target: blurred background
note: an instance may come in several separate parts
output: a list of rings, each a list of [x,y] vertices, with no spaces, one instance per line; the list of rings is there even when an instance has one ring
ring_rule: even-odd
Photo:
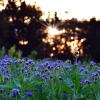
[[[100,61],[100,21],[99,4],[98,6],[99,1],[98,0],[92,1],[88,0],[88,2],[79,2],[79,0],[76,0],[77,2],[66,0],[59,1],[55,0],[51,1],[41,0],[33,1],[35,0],[0,0],[0,57],[1,57],[6,54],[10,54],[8,55],[19,57],[17,58],[24,57],[36,58],[41,59],[46,58],[67,59],[72,59],[77,58],[81,59],[86,58],[92,59],[96,61]]]

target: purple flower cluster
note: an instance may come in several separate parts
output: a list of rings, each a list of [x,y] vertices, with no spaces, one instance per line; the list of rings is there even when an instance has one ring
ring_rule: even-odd
[[[58,76],[55,78],[58,78],[62,80],[62,82],[64,78],[63,77],[65,76],[62,76],[66,74],[64,73],[70,74],[71,71],[73,71],[73,69],[79,69],[79,73],[81,77],[80,84],[82,85],[86,85],[86,84],[88,85],[93,83],[94,82],[93,79],[99,79],[100,77],[100,72],[99,68],[100,68],[97,64],[98,63],[92,62],[91,63],[91,64],[86,65],[81,63],[80,61],[76,63],[72,64],[71,62],[64,61],[54,60],[56,61],[49,60],[45,60],[47,61],[41,61],[38,65],[34,67],[34,73],[36,77],[39,77],[43,80],[52,79],[53,77],[53,80],[55,76],[57,71],[60,73],[56,75]],[[69,85],[71,88],[75,85],[73,82],[70,84]],[[95,68],[91,68],[92,65],[93,67],[96,66]],[[92,72],[94,71],[96,70],[96,72]],[[67,75],[66,78],[68,77]],[[92,76],[92,80],[91,78]],[[72,84],[72,87],[71,86]]]
[[[14,60],[13,57],[7,55],[3,57],[0,62],[1,65],[9,66],[13,64],[14,64]]]
[[[94,72],[91,74],[92,79],[96,80],[100,78],[100,70],[98,70]]]
[[[14,97],[20,95],[20,90],[15,88],[13,89],[12,90],[9,95],[10,97]]]
[[[5,77],[3,78],[7,80],[10,79],[11,75],[10,74],[10,67],[8,67],[14,64],[14,59],[11,57],[6,55],[6,56],[3,57],[0,62],[0,72],[1,76]]]
[[[21,66],[21,71],[26,78],[28,78],[31,74],[32,72],[33,74],[33,65],[37,64],[36,63],[36,61],[29,58],[21,58],[23,59],[18,59],[14,62],[17,64],[20,64]]]
[[[77,62],[76,62],[72,64],[70,60],[66,61],[58,60],[52,60],[50,59],[37,61],[27,58],[18,59],[14,61],[14,59],[12,57],[6,56],[5,57],[1,59],[0,64],[0,72],[1,76],[2,76],[6,79],[10,79],[11,77],[12,76],[13,78],[17,77],[16,73],[14,73],[15,77],[13,76],[11,75],[11,71],[13,71],[10,66],[15,64],[16,66],[16,64],[21,65],[15,69],[15,71],[18,69],[19,72],[17,73],[20,73],[24,75],[24,78],[29,79],[34,78],[35,76],[35,80],[37,78],[43,79],[41,80],[45,80],[44,82],[49,82],[47,81],[46,80],[56,80],[61,82],[65,82],[63,81],[66,80],[66,83],[72,88],[73,88],[75,84],[73,80],[71,78],[72,76],[70,75],[74,75],[74,71],[77,71],[80,76],[81,80],[80,82],[82,86],[83,85],[90,84],[94,82],[93,80],[96,80],[100,78],[100,69],[99,65],[92,61],[89,64],[85,65],[80,62],[81,61]],[[16,96],[14,95],[18,95],[20,94],[20,90],[18,89],[13,89],[10,94],[11,97]],[[26,96],[32,96],[32,92],[31,91],[27,91],[26,94]],[[74,70],[74,69],[78,69],[79,70]],[[66,79],[68,78],[69,80]]]
[[[38,65],[34,67],[35,76],[37,76],[44,80],[47,79],[52,79],[50,78],[54,77],[54,73],[57,71],[61,72],[60,73],[60,74],[64,73],[61,71],[63,70],[67,70],[70,69],[71,65],[70,63],[65,61],[66,62],[60,61],[62,60],[57,60],[53,61],[51,60],[47,60],[49,61],[44,61]],[[60,76],[58,75],[58,77],[62,77]],[[62,70],[61,70],[61,69],[62,69]]]
[[[79,67],[80,73],[88,73],[88,69],[86,68],[84,67],[86,66],[81,66]]]
[[[36,61],[29,58],[24,58],[20,59],[18,59],[14,62],[16,63],[21,64],[23,63],[26,64],[30,64],[31,65],[36,64]]]
[[[34,69],[34,73],[36,77],[40,77],[42,79],[47,79],[49,74],[50,74],[51,66],[50,67],[50,62],[46,62],[44,63],[43,63],[39,65],[37,65]]]
[[[84,78],[86,79],[81,79],[81,82],[80,82],[82,85],[94,83],[96,81],[100,79],[100,70],[98,70],[94,72],[91,72],[91,74],[87,75],[88,76]]]
[[[32,91],[27,91],[26,94],[26,96],[32,96]]]
[[[15,88],[13,89],[12,89],[9,95],[11,97],[21,96],[21,91],[19,89]],[[25,94],[27,96],[32,96],[32,91],[26,91]]]
[[[32,65],[28,64],[26,64],[22,66],[22,72],[26,78],[28,78],[32,72]]]
[[[24,59],[17,59],[15,62],[15,64],[19,63],[17,64],[22,64],[24,61],[25,63]]]
[[[83,85],[87,84],[91,84],[91,81],[88,79],[82,79],[80,83]]]
[[[35,75],[38,76],[43,79],[46,79],[51,77],[51,74],[53,70],[57,70],[61,67],[60,66],[57,62],[48,61],[46,61],[42,63],[34,68]]]
[[[95,64],[96,66],[96,62],[94,61],[90,61],[90,65],[94,66]]]
[[[98,66],[97,63],[93,61],[90,61],[90,66],[92,66],[94,68],[99,69],[100,68],[99,64]]]

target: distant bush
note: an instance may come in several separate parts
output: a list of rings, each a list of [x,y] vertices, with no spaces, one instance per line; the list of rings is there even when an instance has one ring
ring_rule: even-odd
[[[16,50],[16,46],[15,45],[13,46],[9,49],[8,48],[8,52],[5,47],[2,47],[0,51],[0,57],[1,59],[4,55],[8,54],[7,55],[17,58],[21,58],[23,53],[21,50]],[[30,58],[35,59],[37,57],[37,53],[34,49],[28,56]]]
[[[27,57],[34,59],[36,58],[38,53],[34,50],[29,54],[29,56]]]

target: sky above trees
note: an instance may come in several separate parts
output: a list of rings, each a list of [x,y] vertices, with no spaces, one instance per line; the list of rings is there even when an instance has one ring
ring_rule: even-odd
[[[99,7],[100,1],[100,0],[25,0],[26,1],[27,4],[31,4],[31,5],[35,3],[36,1],[36,4],[38,7],[39,5],[42,10],[44,14],[43,17],[44,19],[48,17],[48,12],[50,12],[52,18],[54,16],[54,12],[57,11],[59,18],[64,19],[69,18],[69,19],[73,17],[77,18],[79,20],[86,19],[88,20],[93,17],[96,17],[96,19],[100,19],[100,15],[99,13],[100,5]],[[5,1],[5,6],[7,2],[7,0],[3,0]],[[16,0],[16,1],[20,1],[21,0]],[[23,0],[21,1],[25,1]],[[66,12],[67,10],[67,14]]]

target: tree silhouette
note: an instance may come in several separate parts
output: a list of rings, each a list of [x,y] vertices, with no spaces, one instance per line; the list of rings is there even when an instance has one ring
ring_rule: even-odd
[[[34,4],[33,6],[29,5],[27,5],[25,1],[21,0],[19,0],[20,3],[18,6],[17,2],[18,0],[8,0],[8,3],[5,9],[1,12],[0,13],[0,47],[4,46],[8,49],[13,45],[15,45],[23,51],[23,55],[26,56],[33,50],[36,50],[39,54],[39,58],[48,57],[49,57],[51,52],[55,53],[54,58],[66,59],[67,58],[72,58],[73,56],[70,51],[70,48],[68,47],[66,43],[64,45],[66,44],[65,48],[64,49],[64,53],[58,53],[57,49],[53,52],[52,48],[58,45],[61,41],[60,39],[56,39],[54,41],[54,45],[51,45],[51,47],[48,43],[46,44],[42,42],[42,38],[46,38],[47,34],[43,30],[50,25],[54,25],[57,26],[58,29],[66,29],[66,31],[64,34],[60,35],[60,38],[65,38],[66,41],[73,41],[73,39],[71,40],[71,36],[74,37],[75,37],[75,33],[77,33],[78,39],[79,40],[83,39],[81,38],[86,38],[86,41],[82,44],[84,49],[84,54],[83,56],[87,55],[90,58],[97,59],[95,60],[100,60],[99,51],[100,53],[100,21],[96,21],[96,20],[97,19],[93,18],[89,21],[79,21],[75,18],[72,18],[70,21],[69,19],[64,21],[59,20],[59,18],[57,14],[57,12],[55,12],[54,17],[50,22],[49,20],[49,16],[48,19],[45,21],[41,20],[42,13],[41,9]],[[1,2],[3,4],[2,0],[0,0],[0,4]],[[26,43],[24,42],[25,40],[26,42]]]
[[[37,48],[36,46],[38,45],[35,43],[38,43],[39,37],[37,37],[37,30],[39,30],[41,26],[40,19],[41,15],[42,17],[42,12],[39,7],[36,7],[36,5],[31,6],[26,4],[25,1],[20,0],[20,6],[17,6],[16,4],[16,0],[8,0],[8,3],[5,9],[5,12],[8,18],[9,22],[9,37],[7,39],[8,45],[11,46],[15,44],[16,45],[24,51],[24,55],[26,55],[32,50]],[[26,40],[28,41],[28,45],[24,46],[20,45],[19,42],[21,40]]]
[[[5,42],[6,38],[8,38],[8,33],[7,35],[8,31],[9,23],[8,24],[7,17],[4,12],[0,12],[0,49],[2,46],[6,46],[8,44],[5,44],[6,40]]]

